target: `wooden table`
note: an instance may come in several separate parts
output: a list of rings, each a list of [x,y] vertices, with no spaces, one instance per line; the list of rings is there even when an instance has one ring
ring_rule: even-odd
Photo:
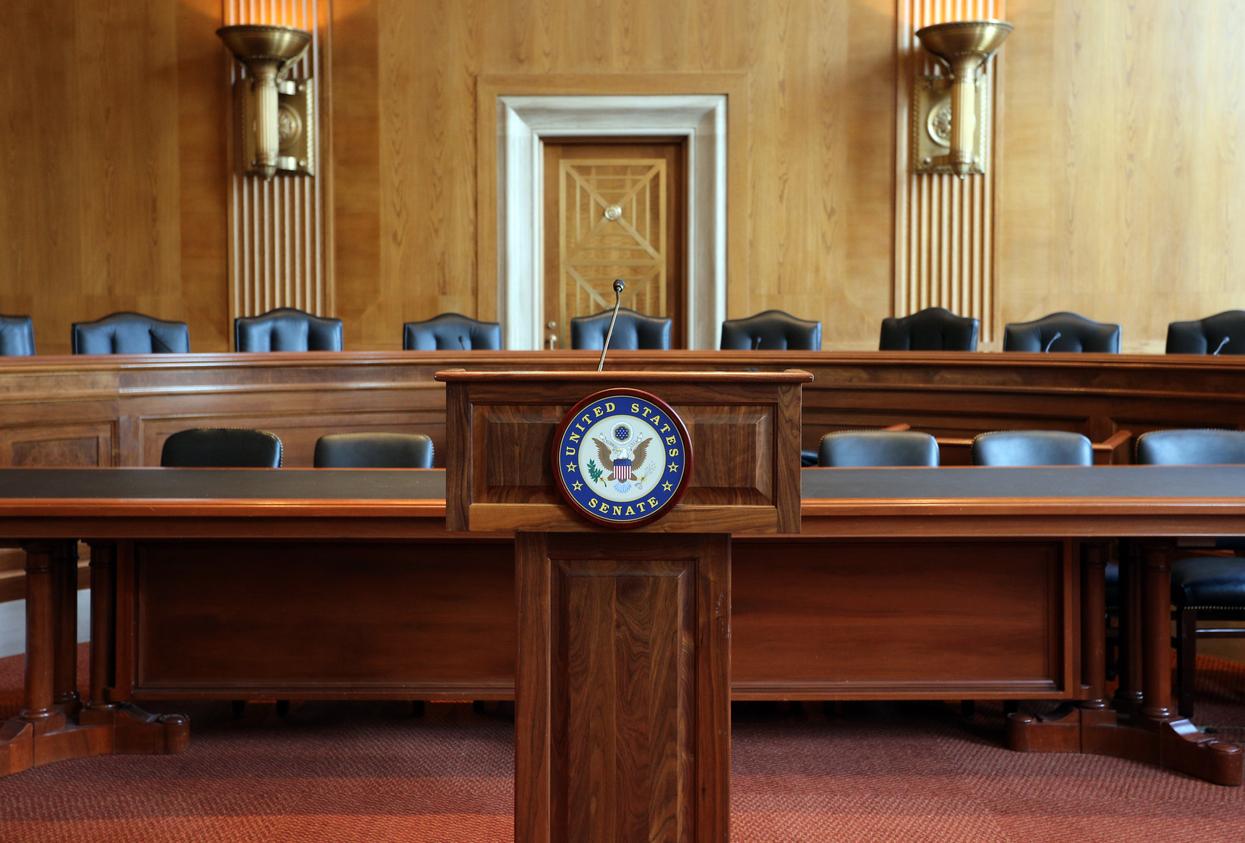
[[[438,471],[0,469],[0,541],[21,544],[27,552],[28,658],[25,708],[0,732],[0,771],[12,772],[66,758],[117,752],[175,752],[187,747],[188,723],[178,716],[150,717],[135,706],[144,700],[359,698],[512,698],[515,666],[513,538],[448,532],[444,524],[444,474]],[[1169,544],[1174,539],[1245,534],[1245,467],[1039,469],[812,469],[803,471],[802,535],[738,536],[732,552],[732,696],[736,699],[1045,699],[1069,703],[1057,720],[1012,717],[1008,742],[1016,749],[1099,752],[1161,764],[1226,785],[1241,782],[1241,748],[1202,735],[1172,712],[1170,696]],[[1125,539],[1121,692],[1107,701],[1104,676],[1103,563],[1114,539]],[[92,545],[91,692],[82,702],[75,692],[74,539]]]

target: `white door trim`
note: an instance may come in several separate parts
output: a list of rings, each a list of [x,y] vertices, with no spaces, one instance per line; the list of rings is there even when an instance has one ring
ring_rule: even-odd
[[[687,138],[687,266],[688,301],[685,332],[691,348],[716,349],[719,329],[726,311],[726,250],[727,96],[719,95],[533,96],[498,96],[498,299],[506,349],[535,350],[543,346],[543,144],[546,137],[677,136]],[[569,345],[569,326],[561,326],[563,349]]]

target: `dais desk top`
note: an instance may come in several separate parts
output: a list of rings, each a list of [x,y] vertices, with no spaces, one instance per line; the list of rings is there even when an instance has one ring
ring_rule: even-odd
[[[1135,467],[806,469],[802,471],[802,532],[805,537],[984,536],[1207,536],[1245,533],[1245,467]],[[0,539],[49,538],[62,534],[49,523],[61,520],[63,529],[96,530],[92,535],[120,535],[123,520],[149,522],[133,535],[213,536],[212,523],[227,517],[248,525],[246,536],[333,536],[357,531],[346,523],[365,519],[377,539],[445,535],[445,474],[443,470],[209,469],[0,469]],[[180,522],[158,529],[155,522]]]
[[[1245,466],[1101,466],[1095,467],[985,468],[814,468],[802,470],[802,495],[805,505],[827,502],[876,501],[942,502],[1026,499],[1138,499],[1176,503],[1234,499],[1245,507]],[[441,469],[214,469],[120,468],[116,469],[0,469],[0,513],[17,501],[51,500],[268,501],[276,502],[319,501],[444,501],[446,473]]]

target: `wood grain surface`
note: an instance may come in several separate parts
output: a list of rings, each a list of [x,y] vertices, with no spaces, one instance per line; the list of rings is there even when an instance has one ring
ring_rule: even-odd
[[[677,504],[650,525],[653,529],[681,532],[715,529],[727,533],[746,524],[756,529],[790,533],[799,531],[799,410],[801,386],[812,376],[797,369],[783,372],[469,372],[449,370],[437,373],[437,380],[446,381],[448,412],[456,420],[458,435],[450,437],[447,462],[447,524],[451,530],[588,529],[593,527],[563,505],[549,460],[560,421],[581,401],[607,388],[646,390],[669,404],[687,428],[688,474]]]
[[[348,349],[398,349],[402,322],[452,310],[491,319],[496,315],[495,171],[479,163],[492,135],[481,133],[481,101],[501,93],[727,93],[730,97],[728,317],[775,307],[824,322],[826,348],[875,348],[880,319],[930,300],[987,308],[990,225],[997,267],[987,339],[1005,323],[1064,309],[1123,324],[1126,350],[1160,349],[1167,323],[1241,306],[1234,270],[1245,259],[1238,241],[1245,108],[1234,95],[1244,70],[1237,44],[1245,1],[1154,0],[1134,6],[1064,0],[996,0],[1017,30],[1000,51],[993,201],[975,180],[961,189],[945,178],[907,177],[899,142],[910,38],[899,30],[909,0],[647,0],[632,3],[334,0],[323,76],[333,67],[320,127],[338,151],[324,163],[325,272],[333,275]],[[70,322],[128,308],[190,322],[193,348],[219,352],[229,348],[227,58],[213,31],[224,20],[219,0],[170,3],[50,0],[15,5],[0,33],[0,48],[25,81],[0,87],[0,104],[12,141],[0,157],[0,312],[33,314],[40,351],[66,351]],[[943,0],[921,6],[948,15],[975,13],[993,4]],[[1192,57],[1174,64],[1154,58],[1180,54]]]
[[[220,25],[220,0],[186,0],[176,3],[100,3],[89,0],[52,0],[6,7],[0,46],[13,73],[0,90],[0,108],[7,137],[0,167],[0,312],[33,315],[39,353],[68,353],[71,324],[121,310],[136,310],[161,318],[190,322],[192,349],[227,349],[226,198],[225,122],[228,107],[223,50],[213,31]]]
[[[727,536],[616,536],[607,546],[588,543],[583,536],[520,533],[516,543],[520,667],[516,679],[516,832],[519,839],[534,841],[631,840],[711,841],[726,839],[729,816],[729,741],[730,554]]]
[[[325,433],[379,431],[421,432],[434,438],[436,465],[445,465],[447,421],[444,386],[433,379],[436,372],[457,368],[483,373],[543,369],[592,378],[596,360],[592,352],[349,352],[82,358],[52,357],[0,359],[0,466],[154,466],[166,436],[188,427],[254,427],[272,431],[283,439],[285,466],[311,466],[315,440]],[[822,435],[836,429],[879,429],[899,422],[947,441],[946,463],[965,463],[972,435],[990,430],[1034,428],[1080,432],[1101,445],[1095,458],[1107,462],[1130,462],[1133,437],[1155,428],[1243,426],[1245,397],[1238,386],[1245,370],[1243,358],[1188,356],[905,353],[693,352],[621,352],[610,357],[610,371],[639,370],[677,382],[687,371],[733,373],[798,369],[814,374],[802,392],[800,447],[815,450]],[[701,466],[712,480],[720,468]]]

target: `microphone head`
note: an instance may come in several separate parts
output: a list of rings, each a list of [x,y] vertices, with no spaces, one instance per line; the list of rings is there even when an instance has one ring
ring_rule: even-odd
[[[613,290],[617,296],[621,294],[625,288],[625,282],[621,279],[615,279],[613,283]]]

